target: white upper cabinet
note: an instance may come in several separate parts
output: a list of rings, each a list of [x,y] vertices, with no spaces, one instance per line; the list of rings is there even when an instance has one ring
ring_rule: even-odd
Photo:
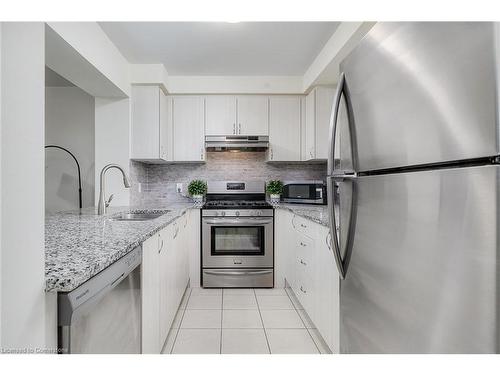
[[[305,146],[302,152],[302,160],[323,159],[327,159],[329,134],[330,119],[334,95],[334,89],[327,87],[316,87],[306,96],[305,111],[305,129],[303,133],[305,137]]]
[[[269,138],[270,144],[267,156],[268,161],[301,161],[301,96],[271,96],[269,100]]]
[[[131,158],[138,160],[167,160],[169,151],[171,153],[171,134],[169,134],[168,125],[170,113],[168,106],[168,99],[160,88],[156,86],[133,86],[131,99],[132,117],[131,148]]]
[[[223,136],[237,134],[236,124],[237,122],[237,105],[235,96],[219,95],[214,95],[205,97],[206,123],[206,135]]]
[[[172,102],[171,97],[167,96],[161,90],[160,97],[160,130],[159,134],[160,140],[160,159],[168,161],[173,161],[173,138],[172,115]]]
[[[244,135],[259,136],[264,136],[269,134],[269,100],[268,96],[256,95],[237,96],[237,115],[238,119],[237,124],[237,134]]]
[[[173,161],[182,162],[205,162],[205,149],[204,145],[205,131],[205,114],[204,97],[200,96],[187,96],[172,96],[172,115],[173,137]]]

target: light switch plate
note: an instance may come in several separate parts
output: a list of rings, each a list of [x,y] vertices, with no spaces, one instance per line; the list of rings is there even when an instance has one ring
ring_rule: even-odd
[[[177,183],[176,185],[176,189],[177,193],[182,194],[182,192],[183,184],[181,183]]]

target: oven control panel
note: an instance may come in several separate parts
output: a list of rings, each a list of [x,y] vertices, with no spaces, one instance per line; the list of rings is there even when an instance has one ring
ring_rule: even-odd
[[[273,217],[273,209],[237,209],[231,210],[230,208],[225,210],[202,210],[202,216],[207,217],[231,217],[235,218],[242,217]]]
[[[226,188],[228,190],[245,190],[245,183],[241,182],[237,183],[227,183]]]

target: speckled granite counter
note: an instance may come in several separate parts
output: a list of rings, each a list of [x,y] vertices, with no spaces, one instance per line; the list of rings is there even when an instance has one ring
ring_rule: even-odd
[[[114,208],[104,216],[98,216],[95,209],[89,209],[78,212],[65,212],[46,215],[45,234],[45,259],[46,291],[68,292],[74,289],[119,259],[145,240],[184,214],[188,209],[193,208],[193,204],[187,203],[181,203],[158,209],[158,211],[169,210],[171,211],[155,219],[146,221],[112,221],[111,217],[121,212],[138,211],[134,208],[122,207]]]
[[[273,207],[287,210],[295,214],[327,227],[329,226],[329,219],[328,210],[326,205],[318,205],[296,204],[287,204],[281,203]]]

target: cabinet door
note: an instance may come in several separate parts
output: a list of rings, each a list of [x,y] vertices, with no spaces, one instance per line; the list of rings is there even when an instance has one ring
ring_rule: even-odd
[[[188,256],[189,272],[189,280],[191,287],[200,287],[200,267],[201,262],[200,241],[201,234],[200,223],[200,209],[191,209],[189,219],[189,232],[188,240],[189,252]]]
[[[269,138],[270,144],[268,152],[268,161],[300,161],[301,144],[300,140],[301,124],[301,101],[299,96],[274,96],[269,99]]]
[[[285,285],[285,279],[291,286],[294,281],[295,273],[294,269],[295,265],[294,259],[295,253],[294,247],[295,241],[294,231],[292,225],[292,219],[293,215],[289,212],[281,209],[275,210],[275,288],[283,288]]]
[[[206,123],[206,135],[232,135],[236,134],[236,96],[215,95],[205,97]]]
[[[296,233],[295,258],[295,284],[293,287],[295,293],[300,302],[312,320],[315,321],[316,311],[314,306],[316,290],[314,281],[315,277],[315,266],[316,262],[314,257],[315,241],[311,238],[301,233]]]
[[[160,345],[163,346],[168,334],[174,318],[176,310],[173,305],[172,301],[175,294],[173,293],[174,285],[173,271],[175,268],[175,264],[173,266],[175,249],[172,239],[173,235],[174,225],[169,225],[160,232],[161,241],[160,245],[161,249],[160,256]]]
[[[160,155],[160,148],[159,130],[160,122],[160,94],[161,90],[157,87],[153,86],[132,86],[131,106],[132,118],[131,145],[131,158],[140,160],[155,159],[159,159]]]
[[[304,160],[310,160],[315,158],[315,95],[315,90],[313,90],[306,96],[305,103],[305,133],[305,153]]]
[[[160,334],[160,294],[159,271],[159,256],[158,249],[159,235],[156,235],[144,241],[142,246],[143,250],[143,258],[141,266],[141,281],[142,303],[142,353],[158,354],[161,350],[159,332]]]
[[[160,89],[160,117],[159,115],[160,125],[159,133],[160,141],[160,159],[167,161],[173,161],[173,146],[172,117],[172,105],[171,98],[163,93]]]
[[[173,161],[196,161],[200,162],[205,160],[204,136],[204,98],[199,96],[173,96],[172,101],[173,141],[173,147],[174,151],[173,156]]]
[[[306,96],[301,96],[301,159],[299,159],[303,161],[307,160],[307,155],[306,134]]]
[[[328,155],[328,149],[329,133],[331,114],[333,104],[334,94],[335,94],[333,89],[328,87],[316,87],[315,104],[315,157],[317,159],[327,159]]]
[[[175,251],[174,260],[174,267],[173,271],[174,275],[174,294],[172,302],[174,304],[176,311],[180,303],[183,294],[184,284],[185,268],[183,256],[185,252],[184,244],[185,232],[185,221],[186,217],[184,215],[178,219],[176,229],[174,233],[174,240],[175,244],[174,247]]]
[[[338,353],[339,349],[339,286],[340,288],[338,273],[333,255],[326,243],[329,230],[321,225],[313,224],[318,229],[314,230],[316,247],[315,255],[316,259],[315,284],[315,324],[327,344],[334,353]]]
[[[269,100],[267,96],[255,95],[248,95],[246,96],[240,96],[237,98],[238,132],[236,133],[243,135],[269,135]]]

